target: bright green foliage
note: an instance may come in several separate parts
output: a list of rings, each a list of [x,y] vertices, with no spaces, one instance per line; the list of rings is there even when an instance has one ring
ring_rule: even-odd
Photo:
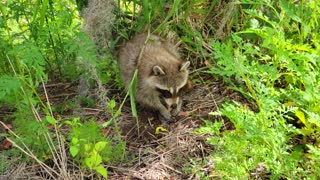
[[[69,146],[71,155],[80,163],[82,167],[86,167],[90,169],[90,170],[94,170],[100,174],[107,179],[107,173],[106,169],[103,165],[103,163],[107,163],[114,162],[118,160],[122,159],[124,153],[125,147],[125,143],[118,140],[112,140],[104,136],[101,131],[99,127],[95,122],[91,121],[87,123],[80,123],[78,117],[70,121],[65,122],[70,125],[71,129],[71,133],[69,135],[70,142]]]
[[[28,106],[20,106],[19,104],[27,102],[35,104],[40,103],[36,94],[37,89],[41,82],[47,81],[47,75],[58,77],[58,73],[62,78],[66,73],[62,75],[66,62],[75,62],[75,52],[67,48],[67,44],[72,41],[76,37],[79,30],[78,26],[80,22],[77,14],[76,7],[67,1],[60,1],[58,4],[51,1],[24,1],[16,0],[1,2],[0,7],[1,12],[0,29],[0,59],[2,59],[0,69],[1,82],[0,89],[0,102],[12,104],[20,111],[29,111],[29,109],[20,109],[21,107],[28,108]],[[70,9],[65,10],[66,6]]]
[[[21,85],[18,79],[14,77],[7,75],[4,75],[0,76],[0,102],[3,101],[10,102],[14,102],[14,100],[12,98],[11,100],[9,99],[15,96],[11,94],[19,93],[18,92],[20,89]]]
[[[227,117],[234,125],[236,129],[233,131],[227,131],[212,137],[207,142],[215,146],[215,150],[213,157],[215,164],[216,172],[219,176],[228,177],[248,178],[250,172],[254,172],[260,163],[263,163],[267,168],[267,172],[270,172],[272,178],[279,178],[282,176],[292,178],[297,175],[302,176],[306,176],[306,172],[303,171],[303,167],[299,167],[301,162],[303,164],[303,150],[301,147],[291,145],[290,141],[291,137],[286,134],[296,131],[294,127],[285,124],[285,118],[281,115],[294,110],[294,109],[278,108],[279,112],[271,112],[267,114],[264,112],[255,113],[237,104],[226,104],[221,111],[221,114]],[[212,128],[211,133],[216,132],[215,128]],[[207,133],[211,131],[208,129]]]
[[[25,148],[24,143],[39,160],[47,160],[52,158],[52,148],[59,148],[56,144],[56,135],[47,126],[55,125],[59,126],[61,122],[51,117],[51,107],[43,101],[44,97],[42,84],[50,81],[55,83],[60,82],[71,81],[76,82],[81,77],[85,78],[92,84],[101,79],[102,83],[114,82],[117,72],[117,64],[113,57],[109,54],[104,57],[97,58],[96,47],[84,32],[81,32],[81,26],[82,20],[79,15],[75,2],[66,0],[53,1],[51,0],[33,0],[29,1],[19,0],[0,1],[0,107],[6,107],[14,112],[11,116],[7,117],[13,125],[15,134],[20,138],[11,135],[7,136],[21,147]],[[79,133],[74,132],[74,138],[82,139],[90,137],[93,132],[92,142],[85,142],[90,146],[100,142],[108,142],[103,149],[103,153],[97,144],[98,149],[87,149],[88,154],[92,154],[88,158],[100,155],[103,162],[115,161],[116,158],[108,159],[110,155],[104,153],[109,153],[108,148],[117,153],[115,157],[119,157],[123,154],[124,143],[113,144],[100,134],[98,127],[91,124],[89,131],[86,137],[80,135],[84,133],[81,129]],[[56,114],[76,107],[71,99],[65,107],[60,107],[52,108]],[[106,177],[106,174],[98,163],[88,166]],[[47,116],[41,122],[37,121],[35,117],[37,113]],[[96,104],[91,99],[86,99],[82,99],[91,107]],[[52,138],[53,143],[49,149],[48,138]],[[81,151],[84,151],[84,145],[83,142],[79,144]],[[7,151],[17,151],[14,148]],[[74,150],[75,146],[69,148]],[[41,96],[38,94],[41,90]],[[115,149],[111,149],[114,145]],[[26,161],[30,162],[30,158]],[[85,127],[90,126],[85,124]]]
[[[20,111],[16,113],[15,114],[15,120],[13,123],[14,128],[15,126],[15,131],[19,138],[15,138],[15,136],[13,136],[9,137],[21,147],[25,147],[21,144],[23,143],[27,145],[29,149],[31,149],[33,153],[37,155],[38,159],[43,160],[47,160],[53,157],[50,151],[49,146],[46,139],[48,137],[46,133],[49,133],[49,129],[47,127],[48,123],[45,121],[37,122],[34,118],[32,112],[24,111]],[[27,159],[23,158],[23,160],[30,161]],[[17,149],[13,149],[13,151],[17,151]]]
[[[204,165],[208,164],[208,162],[201,162],[203,161],[199,162],[195,161],[194,160],[190,158],[189,161],[192,165],[192,167],[186,166],[183,167],[183,170],[191,174],[197,174],[201,180],[209,180],[213,178],[209,177],[203,172],[200,170],[202,169]]]
[[[229,178],[233,177],[248,178],[262,163],[266,169],[264,173],[270,173],[271,179],[287,178],[291,179],[308,177],[315,178],[320,176],[319,172],[320,152],[319,148],[320,144],[318,138],[320,134],[320,83],[320,60],[319,31],[320,4],[314,1],[292,4],[287,1],[282,1],[278,4],[273,4],[268,1],[261,1],[252,8],[245,8],[251,1],[245,1],[242,6],[247,14],[247,28],[232,35],[226,43],[222,43],[215,41],[212,44],[214,55],[217,60],[215,68],[207,72],[220,75],[227,81],[234,85],[231,87],[251,99],[256,105],[257,110],[253,111],[244,106],[234,102],[223,105],[219,113],[229,119],[236,129],[232,131],[218,132],[216,126],[220,126],[217,121],[214,125],[208,124],[198,131],[215,134],[207,142],[215,146],[213,157],[215,164],[214,175]],[[227,78],[234,76],[240,85],[235,85]],[[303,139],[297,141],[298,135],[302,135]],[[312,140],[315,144],[309,144]]]
[[[132,112],[133,117],[137,119],[135,120],[138,120],[137,112],[135,103],[135,99],[134,99],[136,91],[137,81],[138,70],[135,70],[134,74],[132,78],[132,80],[130,84],[129,89],[130,100]],[[137,124],[138,126],[138,121]]]
[[[5,1],[0,3],[0,60],[0,106],[10,108],[15,110],[12,116],[15,133],[21,138],[17,139],[13,136],[11,137],[20,147],[24,142],[39,159],[48,159],[51,155],[47,143],[45,134],[50,133],[47,127],[47,121],[37,122],[33,114],[39,111],[49,114],[49,109],[42,101],[38,95],[38,87],[48,80],[48,74],[52,77],[57,77],[58,73],[63,80],[62,75],[64,62],[75,62],[75,52],[67,48],[66,44],[74,39],[78,34],[80,20],[77,14],[76,7],[67,1],[56,2],[45,0],[29,1],[16,0],[12,1]],[[74,56],[67,55],[67,51]],[[64,9],[69,6],[68,10]]]
[[[182,41],[181,45],[185,59],[191,60],[193,64],[201,66],[205,62],[209,63],[205,71],[195,73],[209,73],[214,78],[221,78],[233,89],[239,92],[252,103],[251,109],[237,102],[229,102],[220,107],[220,111],[211,113],[221,115],[231,121],[236,129],[228,131],[220,131],[224,121],[215,122],[205,121],[205,126],[201,127],[197,132],[213,134],[207,142],[214,147],[214,152],[207,158],[213,160],[214,167],[209,177],[219,177],[225,179],[248,179],[257,174],[261,178],[265,177],[273,179],[301,179],[306,178],[315,179],[320,176],[320,114],[320,71],[319,67],[320,45],[320,4],[317,0],[297,1],[241,0],[237,1],[199,0],[157,0],[153,1],[123,0],[118,1],[117,19],[114,25],[116,34],[120,36],[110,45],[110,49],[98,50],[85,33],[81,32],[81,21],[75,2],[64,0],[55,1],[51,0],[4,0],[0,5],[0,106],[10,107],[15,113],[9,118],[13,119],[14,130],[20,139],[11,138],[21,147],[23,141],[41,161],[52,158],[44,134],[51,134],[47,125],[61,125],[50,115],[50,108],[44,103],[38,94],[40,85],[50,80],[57,81],[77,81],[81,75],[92,84],[100,78],[102,83],[119,82],[117,63],[110,53],[103,57],[99,52],[114,51],[120,37],[127,39],[133,34],[146,29],[162,35],[172,32]],[[125,143],[120,141],[120,136],[113,139],[105,137],[100,131],[100,127],[93,122],[83,123],[76,119],[67,122],[71,130],[68,136],[69,150],[71,155],[81,166],[97,172],[107,178],[107,171],[103,165],[119,160],[123,156]],[[114,117],[102,125],[109,128],[119,115],[124,101],[117,110],[115,101],[109,101],[107,112]],[[198,175],[202,178],[208,178],[201,170],[207,159],[200,162],[190,159],[192,167],[185,167],[185,171]],[[62,113],[76,107],[72,99],[60,107],[52,108],[55,113]],[[34,116],[35,112],[42,112],[45,116],[42,122],[36,122]],[[15,150],[5,152],[4,159],[18,156]],[[216,36],[220,30],[220,24],[231,36]],[[92,108],[96,104],[90,99],[80,98]],[[87,0],[78,0],[78,9],[83,9]],[[220,15],[216,6],[229,8]],[[134,95],[134,87],[127,95]],[[136,112],[134,104],[132,104],[134,116]]]

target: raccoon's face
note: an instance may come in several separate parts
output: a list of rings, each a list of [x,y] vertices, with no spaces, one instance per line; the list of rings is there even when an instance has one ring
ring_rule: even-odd
[[[153,67],[153,72],[152,79],[154,87],[159,94],[161,100],[163,105],[167,107],[169,109],[175,109],[177,106],[180,100],[181,90],[187,83],[188,77],[188,68],[190,64],[190,62],[188,61],[183,63],[176,68],[173,66],[167,69],[161,67],[157,65]]]

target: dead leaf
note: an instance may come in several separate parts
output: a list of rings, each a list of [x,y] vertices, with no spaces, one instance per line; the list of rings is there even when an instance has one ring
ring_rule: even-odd
[[[212,67],[211,63],[210,62],[206,60],[204,63],[207,67]]]
[[[6,138],[3,144],[3,145],[0,146],[0,151],[7,150],[11,148],[12,147],[12,143],[7,139]]]
[[[185,116],[185,117],[189,116],[189,113],[186,111],[180,111],[179,114],[181,116]]]
[[[51,131],[55,131],[55,129],[56,129],[54,125],[47,125],[47,126]]]
[[[102,134],[106,135],[108,131],[108,129],[106,128],[102,128],[101,131]]]
[[[10,124],[5,124],[4,129],[7,130],[13,130],[13,126]]]

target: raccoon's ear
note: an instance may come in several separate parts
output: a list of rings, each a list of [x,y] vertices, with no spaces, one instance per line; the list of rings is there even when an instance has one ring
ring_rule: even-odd
[[[184,62],[181,66],[179,71],[183,71],[187,70],[188,66],[189,68],[190,62],[191,61],[188,61]]]
[[[161,75],[165,75],[165,73],[161,67],[156,65],[156,66],[153,67],[153,71],[155,76]]]

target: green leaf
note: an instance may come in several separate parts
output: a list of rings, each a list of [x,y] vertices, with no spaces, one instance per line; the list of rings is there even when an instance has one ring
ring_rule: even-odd
[[[296,15],[298,9],[295,8],[294,4],[289,1],[280,0],[280,3],[279,4],[285,13],[291,18],[296,21],[301,23],[302,22],[300,17]]]
[[[150,20],[150,10],[149,1],[148,0],[144,0],[142,1],[143,5],[143,13],[145,21],[146,22],[148,22],[149,24]]]
[[[94,164],[94,166],[98,166],[101,162],[102,164],[102,159],[100,155],[97,151],[93,150],[91,156],[93,160]]]
[[[11,94],[19,90],[20,90],[21,84],[18,78],[6,75],[2,75],[1,77],[0,75],[0,100],[7,98]]]
[[[78,144],[79,140],[80,139],[76,138],[73,137],[71,141],[73,145],[74,144]]]
[[[210,112],[207,114],[214,116],[221,116],[223,114],[219,111],[213,111],[215,112]]]
[[[90,144],[85,144],[84,147],[85,152],[89,152],[91,149],[91,148]]]
[[[107,144],[107,142],[103,141],[101,141],[95,144],[95,150],[98,152],[102,151],[106,146]]]
[[[46,119],[45,120],[49,123],[53,125],[56,125],[57,123],[57,121],[51,116],[46,116]]]
[[[105,178],[107,179],[107,170],[101,165],[98,166],[93,169],[97,171],[95,172],[97,172]]]
[[[88,167],[91,169],[95,168],[97,166],[101,163],[102,163],[102,159],[100,155],[99,155],[97,151],[93,150],[90,154],[90,156],[86,158],[85,159],[85,163],[87,166]]]
[[[309,149],[309,150],[315,157],[320,158],[320,152],[319,148],[316,147],[311,145],[306,145]]]
[[[137,76],[138,70],[136,69],[135,71],[131,82],[129,91],[130,99],[131,106],[133,117],[137,118],[137,112],[136,108],[135,99],[134,100],[135,96],[137,83]]]
[[[40,25],[39,30],[40,32],[42,27],[43,27],[45,19],[45,14],[47,10],[49,2],[48,0],[43,0],[42,3],[42,8],[40,12]]]
[[[94,159],[93,161],[92,157],[89,157],[85,158],[84,162],[87,167],[91,169],[93,169],[93,163]]]
[[[116,105],[116,103],[114,99],[112,99],[108,104],[108,105],[111,109],[115,109],[114,108]]]
[[[302,111],[298,110],[295,112],[295,114],[304,125],[306,126],[307,124],[304,113]]]
[[[78,154],[79,150],[79,148],[75,146],[70,146],[70,152],[72,156],[73,157],[74,157]]]
[[[113,122],[113,118],[112,118],[106,122],[104,122],[101,126],[104,128],[108,126]],[[116,118],[117,116],[116,115],[121,113],[117,113],[115,115]],[[116,111],[118,112],[120,110]]]
[[[250,27],[253,29],[258,29],[260,26],[259,21],[257,19],[253,18],[254,19],[250,19]]]

